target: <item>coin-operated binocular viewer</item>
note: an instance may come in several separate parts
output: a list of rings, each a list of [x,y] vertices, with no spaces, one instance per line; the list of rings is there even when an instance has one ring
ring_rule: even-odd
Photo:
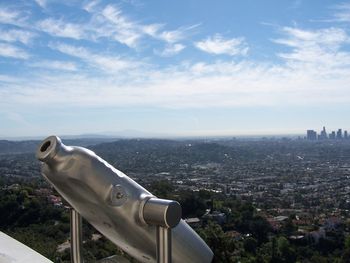
[[[38,148],[36,155],[42,163],[41,173],[46,179],[72,207],[71,216],[71,243],[72,259],[74,263],[83,261],[81,257],[81,217],[83,217],[101,233],[129,255],[141,262],[160,263],[211,263],[214,254],[205,243],[181,217],[181,205],[175,201],[158,199],[126,175],[109,164],[93,152],[83,147],[65,146],[57,136],[50,136],[43,141]]]

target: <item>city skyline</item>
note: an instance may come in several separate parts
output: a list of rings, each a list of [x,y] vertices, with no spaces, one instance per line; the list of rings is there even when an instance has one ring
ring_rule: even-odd
[[[223,1],[219,4],[208,1],[178,1],[174,2],[129,0],[117,1],[64,1],[52,0],[12,1],[6,0],[0,3],[0,137],[44,136],[50,134],[70,135],[115,133],[133,130],[154,136],[161,134],[173,136],[228,136],[251,135],[304,134],[307,127],[322,127],[324,122],[330,127],[346,126],[350,99],[348,91],[350,80],[350,1],[302,1]]]
[[[246,133],[236,134],[232,133],[220,134],[215,133],[211,134],[191,134],[185,133],[181,134],[161,133],[149,133],[139,130],[133,130],[109,131],[98,133],[65,134],[55,134],[66,139],[82,139],[99,138],[103,139],[114,138],[138,138],[173,139],[208,138],[233,138],[231,137],[240,138],[255,138],[253,139],[262,138],[288,138],[312,140],[337,139],[350,139],[349,131],[350,129],[338,128],[333,129],[324,127],[321,129],[305,129],[301,132],[291,133]],[[48,135],[41,134],[31,136],[0,136],[0,140],[36,140],[45,138]]]
[[[316,131],[311,129],[307,130],[306,137],[306,139],[311,140],[325,140],[329,139],[334,140],[345,139],[349,139],[348,132],[347,130],[340,128],[339,128],[336,130],[332,130],[331,132],[327,132],[326,128],[324,125],[323,128],[319,133]]]

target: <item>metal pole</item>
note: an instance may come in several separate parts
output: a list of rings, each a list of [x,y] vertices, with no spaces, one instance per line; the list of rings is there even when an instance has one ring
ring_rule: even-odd
[[[171,234],[172,228],[177,226],[181,219],[181,207],[179,203],[175,201],[155,198],[151,198],[146,201],[143,207],[143,220],[148,224],[156,227],[156,257],[157,263],[172,263],[172,239]]]
[[[74,263],[81,263],[83,262],[81,253],[82,247],[82,219],[80,215],[77,211],[72,208],[71,207],[70,214],[70,229],[71,249],[71,262]]]
[[[172,253],[171,230],[170,228],[160,227],[162,226],[157,226],[157,263],[171,263],[172,261]]]

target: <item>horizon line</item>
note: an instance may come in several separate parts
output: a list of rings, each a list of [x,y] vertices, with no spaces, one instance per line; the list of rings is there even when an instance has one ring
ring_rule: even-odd
[[[62,134],[64,135],[57,134],[55,135],[63,139],[126,139],[171,139],[204,138],[241,138],[252,138],[275,137],[281,137],[279,138],[288,137],[304,137],[307,135],[300,133],[291,133],[254,133],[220,134],[221,133],[213,134],[164,134],[156,134],[148,133],[150,134],[131,135],[105,134],[101,133],[91,134]],[[0,140],[14,141],[37,140],[41,140],[51,135],[44,135],[22,136],[8,136],[0,136]]]

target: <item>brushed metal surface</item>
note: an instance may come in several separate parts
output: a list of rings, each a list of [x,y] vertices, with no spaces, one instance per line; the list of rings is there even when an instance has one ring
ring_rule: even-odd
[[[141,217],[144,205],[148,199],[154,196],[149,192],[130,178],[109,164],[93,152],[85,148],[72,146],[65,146],[57,136],[50,136],[41,143],[36,153],[37,158],[43,162],[41,170],[42,174],[46,179],[79,214],[83,217],[100,232],[128,254],[142,262],[156,262],[156,227],[147,225]],[[172,257],[174,263],[208,263],[212,261],[213,253],[205,243],[185,221],[181,220],[179,224],[172,230]]]
[[[82,250],[82,219],[80,215],[76,210],[72,209],[71,208],[70,215],[70,235],[71,249],[70,247],[71,255],[71,262],[74,263],[81,263],[83,262],[81,250]]]
[[[158,225],[156,231],[157,235],[157,263],[172,263],[172,229],[163,227],[159,226]]]
[[[180,222],[182,213],[181,207],[179,203],[175,201],[163,199],[155,198],[148,199],[143,208],[143,217],[145,222],[150,225],[161,226],[167,228],[174,228]]]

